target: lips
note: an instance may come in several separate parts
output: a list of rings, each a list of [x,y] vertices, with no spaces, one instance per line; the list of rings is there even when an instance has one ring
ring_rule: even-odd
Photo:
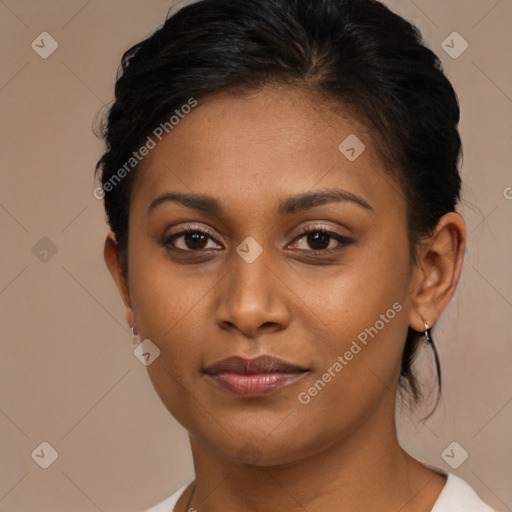
[[[266,396],[293,383],[302,377],[308,370],[270,356],[263,355],[253,359],[247,359],[237,356],[224,359],[207,367],[204,372],[210,379],[220,386],[237,395],[245,397],[253,397]]]

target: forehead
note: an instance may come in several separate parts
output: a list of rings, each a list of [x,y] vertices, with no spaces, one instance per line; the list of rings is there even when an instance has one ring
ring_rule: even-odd
[[[242,197],[247,205],[250,201],[256,207],[278,195],[301,193],[317,188],[341,187],[365,196],[374,203],[396,201],[401,192],[390,175],[385,169],[367,127],[355,117],[310,91],[284,87],[268,87],[248,94],[220,93],[205,98],[167,134],[141,163],[134,185],[136,195],[147,203],[168,189],[207,194],[220,198]]]

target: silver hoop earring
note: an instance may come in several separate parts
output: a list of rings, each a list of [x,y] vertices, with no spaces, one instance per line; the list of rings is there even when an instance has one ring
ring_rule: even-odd
[[[424,330],[425,343],[428,345],[432,345],[432,340],[430,334],[431,327],[430,327],[428,322],[426,321],[424,321],[425,331]]]
[[[138,335],[138,331],[133,327],[135,326],[132,326],[130,327],[131,333],[133,336],[137,336]]]

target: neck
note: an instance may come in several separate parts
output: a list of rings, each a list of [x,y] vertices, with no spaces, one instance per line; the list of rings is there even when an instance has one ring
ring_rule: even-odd
[[[342,510],[371,510],[411,512],[430,511],[445,483],[444,477],[430,470],[411,457],[400,447],[397,438],[394,415],[376,411],[375,415],[352,433],[341,439],[336,439],[306,457],[279,465],[248,465],[220,455],[195,436],[190,435],[196,478],[189,508],[204,512],[258,512],[270,510],[338,512]]]

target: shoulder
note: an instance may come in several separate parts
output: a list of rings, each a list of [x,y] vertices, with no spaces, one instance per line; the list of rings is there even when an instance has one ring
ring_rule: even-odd
[[[495,512],[492,508],[485,504],[469,484],[461,478],[452,473],[447,473],[447,481],[442,491],[431,512]]]
[[[187,484],[181,488],[173,494],[164,500],[148,509],[143,512],[173,512],[175,506],[177,502],[180,497],[188,487],[191,484]]]
[[[452,473],[448,473],[447,477],[447,481],[442,491],[431,512],[496,512],[483,502],[469,484],[459,477]],[[143,512],[172,512],[179,498],[190,484],[187,484],[164,500]]]

